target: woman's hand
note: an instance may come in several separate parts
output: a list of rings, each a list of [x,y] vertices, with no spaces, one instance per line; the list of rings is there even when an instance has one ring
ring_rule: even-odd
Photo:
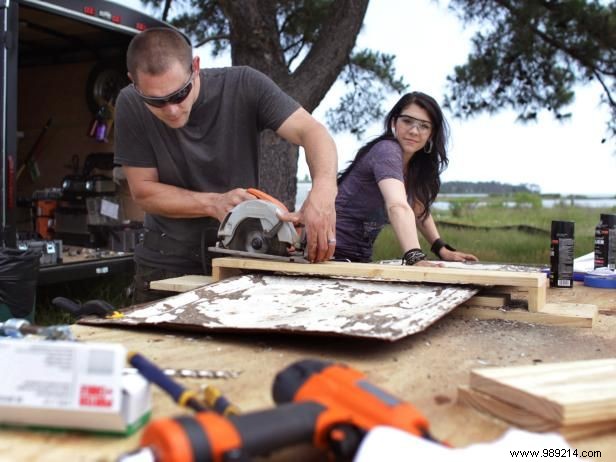
[[[465,262],[468,261],[478,261],[477,257],[471,254],[466,253],[455,250],[453,251],[444,247],[440,250],[439,255],[442,260],[449,261]]]

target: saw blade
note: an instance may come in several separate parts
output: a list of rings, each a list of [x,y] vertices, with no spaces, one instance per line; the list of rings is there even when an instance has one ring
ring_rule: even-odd
[[[260,220],[255,218],[247,218],[238,224],[232,238],[227,246],[228,249],[257,254],[264,254],[285,256],[288,255],[287,244],[279,241],[277,237],[267,237],[265,232],[262,227]]]

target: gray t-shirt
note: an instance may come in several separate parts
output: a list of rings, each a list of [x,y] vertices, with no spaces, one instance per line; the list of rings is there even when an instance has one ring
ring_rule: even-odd
[[[382,140],[374,145],[355,165],[339,186],[336,201],[336,258],[348,258],[354,261],[369,262],[371,258],[374,241],[387,222],[387,217],[384,200],[377,183],[383,179],[394,178],[404,182],[402,149],[396,141],[388,140]]]
[[[260,132],[265,129],[276,130],[300,105],[263,74],[251,68],[238,66],[218,69],[201,69],[200,74],[200,92],[193,106],[187,125],[178,129],[170,128],[152,114],[141,100],[132,86],[125,87],[118,97],[115,112],[115,163],[136,167],[157,168],[160,182],[194,191],[223,193],[235,188],[258,187],[258,168]],[[146,213],[144,225],[148,229],[166,235],[199,251],[203,230],[209,228],[207,245],[213,245],[218,221],[211,218],[172,218]],[[200,269],[200,263],[172,255],[163,255],[140,246],[135,251],[137,261],[148,265],[184,271]]]

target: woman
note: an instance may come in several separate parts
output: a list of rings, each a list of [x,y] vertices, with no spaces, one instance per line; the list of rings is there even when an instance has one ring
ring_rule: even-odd
[[[402,263],[409,265],[434,266],[438,264],[426,261],[426,254],[420,249],[417,228],[431,245],[431,249],[439,259],[450,261],[477,261],[476,256],[457,251],[441,240],[430,210],[440,188],[440,174],[448,164],[446,149],[448,127],[438,103],[431,97],[421,92],[412,92],[403,96],[387,115],[383,134],[360,148],[354,160],[339,176],[336,204],[336,245],[335,258],[363,262],[371,261],[373,243],[388,219],[404,252]]]

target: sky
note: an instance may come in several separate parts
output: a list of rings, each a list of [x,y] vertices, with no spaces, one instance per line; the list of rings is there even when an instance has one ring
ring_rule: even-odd
[[[542,193],[601,195],[616,195],[616,139],[607,138],[606,143],[600,143],[606,136],[606,121],[609,116],[607,107],[599,105],[601,90],[598,84],[576,88],[576,101],[567,109],[573,116],[565,121],[556,121],[548,111],[539,114],[538,122],[527,124],[516,123],[516,113],[508,110],[492,115],[485,114],[464,120],[454,119],[445,111],[451,130],[449,149],[449,166],[442,176],[442,181],[494,181],[513,184],[529,183],[539,185]],[[455,66],[464,64],[471,49],[472,29],[465,29],[462,23],[446,6],[447,1],[417,0],[408,3],[397,0],[371,0],[356,46],[396,55],[395,65],[397,72],[409,86],[407,91],[421,91],[432,95],[437,101],[442,102],[446,91],[446,77],[452,73]],[[382,120],[367,128],[360,141],[350,134],[333,134],[338,150],[338,170],[344,168],[362,144],[381,133]],[[341,84],[335,84],[312,115],[324,123],[326,110],[336,105],[344,90]],[[229,56],[212,60],[206,48],[198,51],[204,67],[231,65]],[[400,95],[392,94],[382,103],[386,112],[392,107]],[[304,178],[308,170],[302,153],[298,169],[298,178]],[[142,10],[139,0],[129,0],[124,4]]]

